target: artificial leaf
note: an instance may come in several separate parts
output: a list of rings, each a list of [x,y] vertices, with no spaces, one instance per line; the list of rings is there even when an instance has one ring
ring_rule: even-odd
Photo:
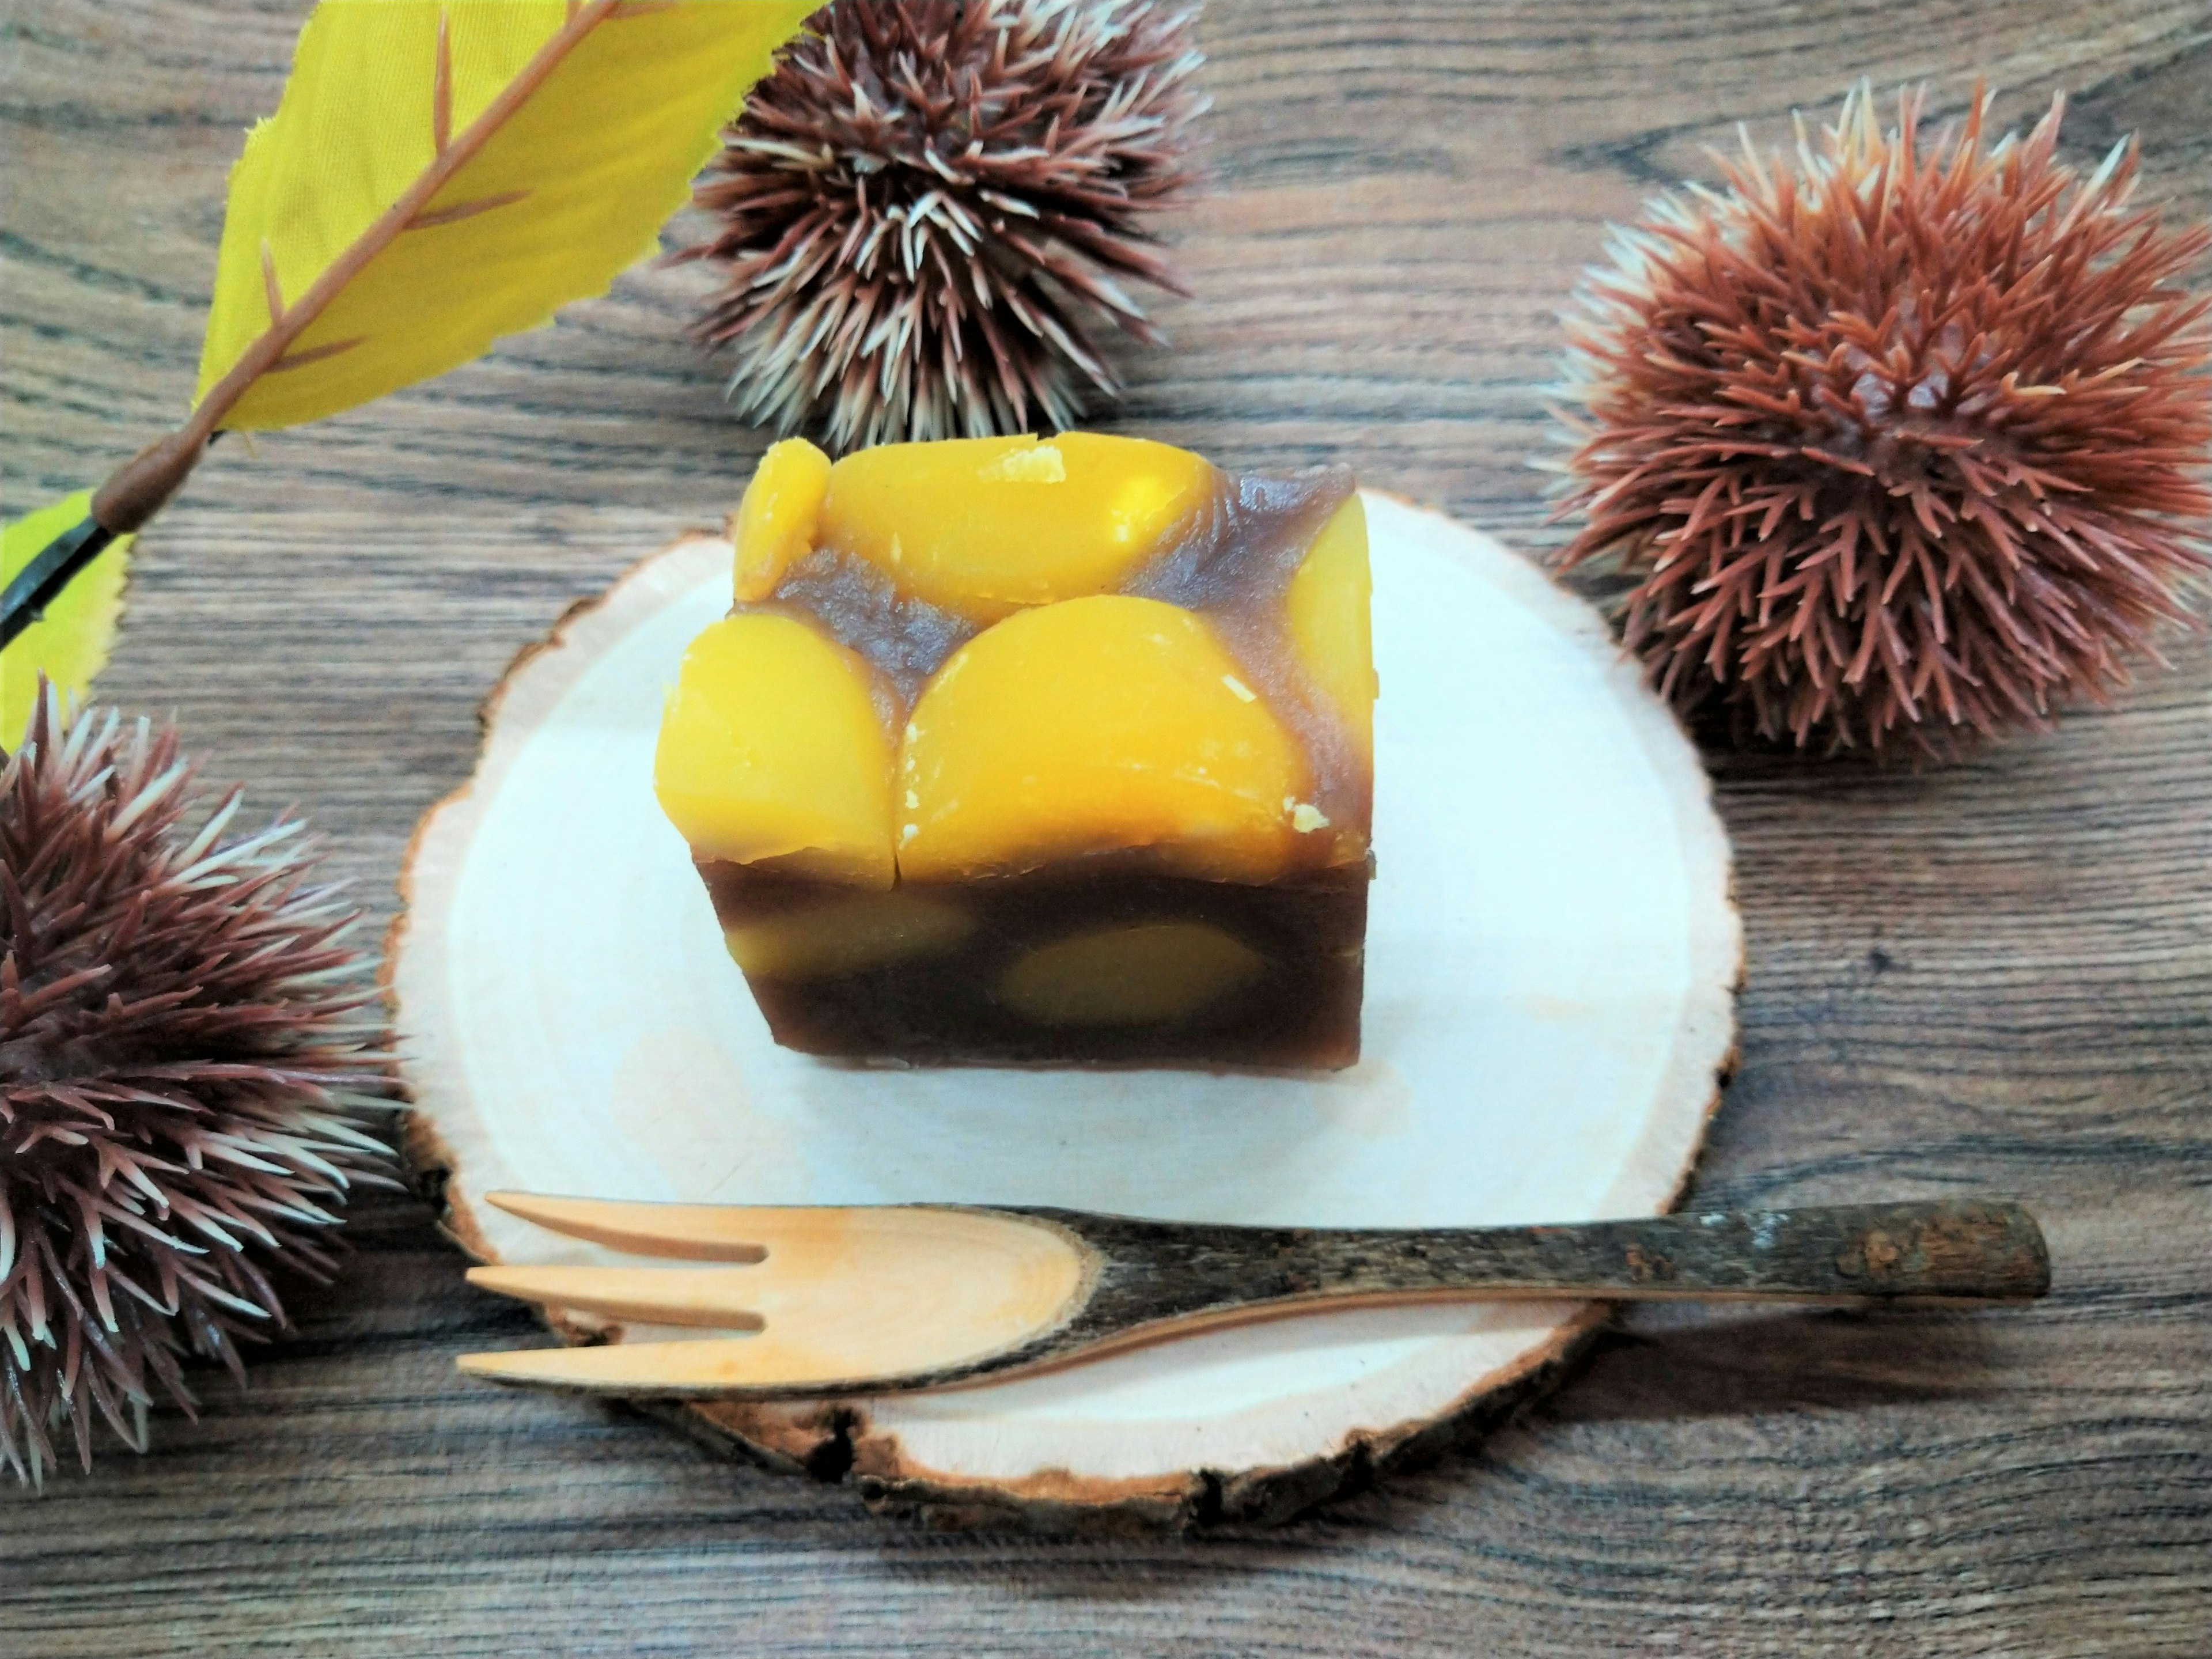
[[[472,360],[500,336],[541,325],[559,304],[604,292],[618,270],[648,250],[774,51],[815,7],[800,0],[324,0],[305,26],[279,110],[250,133],[232,180],[191,431],[284,427],[334,413]]]
[[[121,611],[130,537],[114,539],[45,610],[43,619],[32,623],[0,651],[0,746],[12,750],[20,741],[35,704],[38,676],[42,672],[68,696],[82,698],[94,674],[105,665]],[[92,492],[82,491],[7,525],[0,538],[0,584],[13,577],[53,538],[86,519]]]
[[[92,499],[100,533],[61,566],[58,580],[74,585],[107,538],[135,530],[179,486],[216,430],[287,426],[334,413],[472,360],[501,335],[539,325],[563,302],[603,293],[620,270],[652,247],[658,227],[687,200],[690,179],[716,148],[718,131],[813,6],[810,0],[323,0],[303,28],[277,114],[255,126],[234,170],[195,407],[183,428],[119,469]],[[52,652],[79,685],[103,659],[121,574],[115,557],[107,600],[48,607],[85,629],[86,647],[10,645],[10,662]],[[11,594],[3,625],[16,629],[26,606]],[[0,708],[0,728],[21,723],[11,708]]]

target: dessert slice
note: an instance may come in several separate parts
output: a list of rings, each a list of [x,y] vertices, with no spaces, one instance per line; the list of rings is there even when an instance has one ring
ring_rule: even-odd
[[[801,441],[771,447],[732,518],[736,608],[692,642],[668,702],[655,762],[659,800],[691,848],[728,942],[779,1043],[826,1056],[906,1062],[1132,1062],[1340,1067],[1357,1058],[1371,812],[1373,695],[1364,517],[1346,474],[1232,478],[1185,451],[1137,439],[1069,434],[884,446],[831,463]]]

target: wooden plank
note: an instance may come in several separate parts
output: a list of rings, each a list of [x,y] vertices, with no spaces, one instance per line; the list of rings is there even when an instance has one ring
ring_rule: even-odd
[[[1717,759],[1751,938],[1743,1060],[1692,1200],[1719,1208],[1997,1188],[2030,1198],[2050,1225],[2057,1291],[2035,1310],[1936,1317],[1639,1312],[1552,1397],[1482,1444],[1291,1528],[1200,1543],[935,1535],[868,1517],[848,1490],[733,1469],[634,1419],[463,1383],[451,1357],[525,1339],[529,1316],[468,1290],[413,1204],[364,1203],[348,1279],[295,1298],[301,1331],[263,1357],[249,1393],[207,1376],[200,1423],[160,1419],[152,1451],[0,1503],[0,1589],[9,1655],[1004,1654],[2179,1654],[2202,1650],[2212,1578],[2212,1140],[2203,1104],[2212,1078],[2211,643],[2200,635],[2113,710],[1941,774]],[[1867,0],[1212,3],[1205,17],[1219,194],[1192,214],[1182,259],[1198,297],[1162,309],[1176,351],[1133,361],[1125,422],[1247,466],[1333,459],[1510,537],[1534,538],[1553,314],[1601,231],[1745,122],[1778,139],[1791,105],[1825,108],[1855,79],[1931,75],[1950,111],[1985,70],[2015,121],[2069,88],[2068,154],[2081,161],[2139,129],[2151,198],[2212,213],[2211,39],[2202,0],[1953,0],[1902,8]],[[761,443],[721,410],[716,375],[678,336],[701,275],[647,270],[477,367],[319,428],[221,449],[143,541],[131,618],[104,691],[131,707],[177,710],[212,772],[307,809],[380,918],[408,830],[474,757],[473,705],[516,647],[683,524],[718,518]],[[88,483],[173,421],[191,385],[227,172],[242,126],[275,105],[299,0],[57,0],[6,16],[0,501],[10,513]]]

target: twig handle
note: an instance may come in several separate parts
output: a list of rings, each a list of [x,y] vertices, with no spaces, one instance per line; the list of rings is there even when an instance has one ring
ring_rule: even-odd
[[[2039,1228],[2028,1212],[2008,1201],[1979,1200],[1806,1208],[1770,1212],[1687,1213],[1643,1219],[1462,1234],[1468,1249],[1443,1270],[1466,1272],[1469,1287],[1511,1282],[1620,1299],[1757,1297],[1850,1301],[1913,1299],[2015,1300],[2040,1297],[2050,1288],[2049,1255]]]
[[[1590,1223],[1475,1230],[1255,1229],[1152,1223],[1061,1212],[1042,1212],[1087,1240],[1109,1265],[1072,1337],[1158,1322],[1218,1319],[1239,1308],[1466,1293],[1486,1297],[1584,1297],[1611,1300],[1749,1298],[1820,1302],[2015,1301],[2045,1295],[2051,1281],[2047,1249],[2036,1220],[2016,1203],[1975,1199],[1739,1212],[1698,1212]]]

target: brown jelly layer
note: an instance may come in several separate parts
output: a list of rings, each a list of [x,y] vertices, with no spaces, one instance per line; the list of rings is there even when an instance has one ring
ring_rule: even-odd
[[[1246,1068],[1340,1068],[1358,1058],[1369,866],[1312,871],[1258,886],[1147,873],[1121,860],[1096,859],[1021,874],[941,884],[906,884],[883,894],[719,860],[698,865],[720,922],[777,1043],[805,1053],[865,1060],[905,1063],[1198,1064]],[[1148,966],[1145,952],[1157,943],[1169,953]]]

